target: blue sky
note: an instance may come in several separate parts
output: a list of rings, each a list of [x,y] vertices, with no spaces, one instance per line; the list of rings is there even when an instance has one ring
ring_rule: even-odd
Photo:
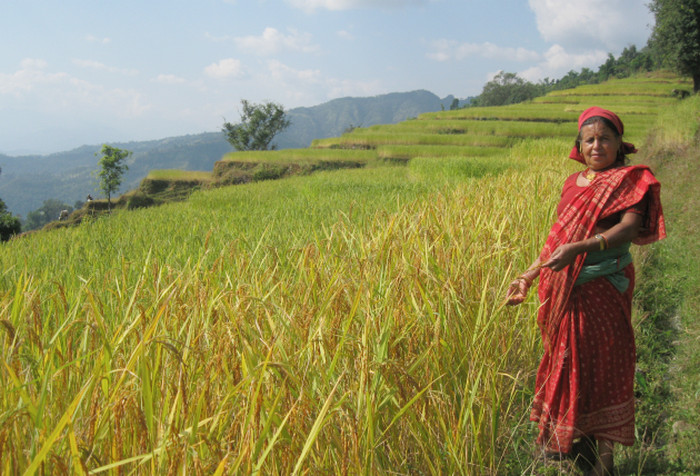
[[[568,70],[600,66],[610,52],[617,55],[628,45],[645,46],[654,20],[643,0],[488,0],[118,0],[1,0],[0,29],[0,153],[53,153],[86,144],[153,139],[220,130],[224,119],[236,123],[241,99],[278,102],[288,109],[319,104],[338,97],[361,96],[426,89],[442,97],[451,94],[461,98],[479,94],[485,82],[501,70],[515,72],[532,81],[563,76]]]

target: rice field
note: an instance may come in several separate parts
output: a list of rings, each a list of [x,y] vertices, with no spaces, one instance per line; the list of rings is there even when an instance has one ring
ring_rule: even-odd
[[[428,145],[506,147],[513,145],[518,139],[513,137],[490,135],[451,134],[409,133],[393,133],[389,131],[378,131],[366,132],[362,131],[344,135],[339,138],[319,139],[313,140],[311,146],[315,148],[352,148],[373,149],[382,145]]]
[[[354,161],[366,163],[377,157],[372,151],[363,150],[332,149],[282,149],[284,150],[264,151],[248,151],[232,152],[225,155],[221,160],[226,161],[247,162],[258,163],[263,162],[288,163],[311,162],[316,161]]]
[[[422,121],[407,121],[394,125],[382,125],[356,130],[350,135],[354,137],[389,132],[399,135],[410,133],[426,134],[425,133],[449,135],[461,135],[465,134],[474,136],[493,135],[522,138],[541,137],[564,137],[569,138],[571,134],[571,123],[552,123],[524,121],[474,120],[446,120]]]
[[[362,138],[372,150],[331,150],[356,134],[318,142],[327,149],[306,149],[310,161],[332,154],[386,154],[410,158],[405,166],[380,165],[195,192],[186,202],[115,214],[71,228],[36,234],[1,245],[0,272],[0,474],[153,474],[521,474],[534,468],[528,451],[533,431],[527,420],[540,344],[534,296],[516,309],[503,306],[506,284],[537,255],[550,226],[563,179],[577,167],[567,156],[576,131],[572,123],[571,137],[539,137],[484,144],[489,154],[466,153],[476,142],[505,136],[466,133],[467,144],[424,140],[454,137],[446,134],[373,133]],[[622,117],[640,137],[652,115]],[[526,104],[508,111],[523,118],[538,105]],[[277,160],[292,154],[304,161],[304,151],[270,153]]]
[[[492,156],[503,152],[503,148],[499,147],[475,146],[453,146],[431,145],[384,145],[376,147],[376,155],[378,159],[382,160],[403,159],[408,160],[417,157],[445,158],[450,157],[473,157]]]
[[[176,169],[162,169],[160,170],[156,170],[150,171],[146,178],[152,180],[186,181],[199,181],[204,182],[212,180],[212,173],[204,171],[188,171]]]

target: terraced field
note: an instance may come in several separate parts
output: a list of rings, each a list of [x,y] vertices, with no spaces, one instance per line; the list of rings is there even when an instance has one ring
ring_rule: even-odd
[[[426,114],[401,124],[357,129],[338,138],[316,141],[310,149],[227,155],[214,172],[235,181],[235,170],[261,170],[257,182],[194,192],[187,201],[86,221],[74,228],[40,233],[2,245],[0,256],[0,375],[0,473],[155,474],[557,474],[566,467],[542,468],[532,458],[532,428],[527,420],[540,344],[534,296],[516,310],[503,305],[506,284],[537,255],[551,222],[561,183],[578,165],[566,158],[573,142],[578,114],[591,104],[612,108],[621,115],[628,129],[627,139],[642,145],[650,129],[662,130],[657,113],[678,103],[669,92],[684,82],[670,75],[656,74],[553,94],[530,103],[498,108],[477,108]]]

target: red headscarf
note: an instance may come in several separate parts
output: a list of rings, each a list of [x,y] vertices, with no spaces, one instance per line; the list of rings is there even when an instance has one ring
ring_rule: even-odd
[[[580,130],[584,122],[590,118],[595,117],[602,117],[608,119],[615,127],[619,135],[622,136],[624,132],[624,126],[620,118],[614,112],[598,107],[592,107],[587,109],[579,116],[578,123],[578,129]],[[585,160],[584,158],[576,146],[574,146],[569,157],[582,163],[585,164]],[[622,144],[622,150],[624,154],[636,153],[637,150],[633,144],[624,142]]]

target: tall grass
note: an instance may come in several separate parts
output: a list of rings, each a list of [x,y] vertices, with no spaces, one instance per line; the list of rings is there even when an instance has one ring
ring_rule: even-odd
[[[700,352],[697,343],[700,327],[697,311],[700,307],[700,275],[696,272],[699,266],[700,246],[697,236],[700,214],[697,207],[689,205],[698,199],[698,177],[695,171],[698,167],[698,127],[700,123],[700,96],[686,99],[658,116],[658,123],[642,153],[662,184],[662,197],[669,237],[654,246],[641,249],[635,261],[642,264],[639,275],[639,284],[636,289],[637,380],[637,422],[638,442],[627,453],[632,470],[642,467],[647,473],[664,474],[697,474],[700,470],[700,408],[698,404],[698,373],[700,369]]]
[[[202,171],[190,171],[175,169],[162,169],[160,170],[154,170],[149,172],[146,178],[153,180],[162,180],[179,181],[177,180],[186,181],[207,181],[212,179],[212,172]]]
[[[317,161],[361,161],[366,162],[374,158],[374,154],[369,151],[365,150],[329,149],[282,149],[284,150],[264,151],[242,151],[229,153],[224,156],[222,160],[228,161],[245,162],[257,162],[294,163]]]
[[[534,189],[535,184],[517,174],[505,179],[472,179],[471,185],[443,194],[433,191],[429,200],[414,200],[358,220],[361,210],[350,207],[315,229],[316,238],[283,243],[263,230],[234,237],[227,243],[211,231],[207,237],[189,222],[188,231],[205,239],[177,243],[187,251],[178,256],[156,250],[161,238],[129,247],[112,236],[111,250],[120,249],[99,272],[89,272],[92,262],[78,266],[74,256],[60,260],[71,264],[55,281],[46,270],[48,255],[19,273],[6,271],[3,321],[8,332],[3,336],[6,385],[2,390],[4,455],[9,472],[48,465],[101,472],[121,468],[146,473],[185,469],[213,472],[223,460],[228,472],[293,473],[295,469],[332,472],[386,472],[397,467],[437,473],[450,468],[472,474],[499,466],[499,448],[509,444],[499,427],[526,385],[525,364],[537,347],[530,305],[516,312],[502,309],[502,293],[516,249],[511,239],[518,236],[519,222],[531,219],[513,199],[513,208],[499,207],[498,217],[486,212],[512,197],[511,186]],[[110,222],[102,220],[74,231],[71,239],[81,242]],[[150,215],[152,237],[171,234],[174,224],[156,223]],[[298,211],[309,203],[299,192],[285,202]]]
[[[534,296],[515,310],[502,304],[507,283],[537,255],[551,221],[563,178],[578,166],[567,158],[570,141],[556,138],[518,141],[511,149],[487,158],[454,154],[438,159],[417,153],[406,167],[377,167],[250,184],[194,193],[187,202],[95,219],[75,228],[39,234],[3,245],[0,257],[0,375],[0,473],[42,472],[112,474],[301,474],[520,474],[534,469],[531,459],[521,456],[530,443],[531,426],[526,423],[539,344]]]
[[[417,157],[422,157],[441,158],[454,156],[465,157],[478,157],[498,155],[504,153],[504,147],[470,146],[460,146],[428,145],[421,146],[415,145],[385,145],[377,147],[376,152],[377,158],[381,160],[402,159],[411,159]]]
[[[317,139],[312,142],[312,147],[322,148],[327,147],[356,148],[363,148],[372,149],[384,145],[430,145],[453,146],[472,146],[505,147],[512,145],[520,139],[505,136],[489,135],[413,133],[397,133],[378,131],[380,132],[361,132],[346,134],[338,138],[326,139]]]
[[[535,137],[550,137],[554,136],[571,137],[571,124],[565,123],[548,123],[524,121],[470,120],[463,119],[457,120],[445,120],[423,121],[408,121],[394,125],[373,126],[365,129],[357,129],[351,134],[360,136],[367,134],[385,133],[390,132],[400,135],[411,132],[413,133],[456,134],[483,135],[493,135],[530,138]]]

